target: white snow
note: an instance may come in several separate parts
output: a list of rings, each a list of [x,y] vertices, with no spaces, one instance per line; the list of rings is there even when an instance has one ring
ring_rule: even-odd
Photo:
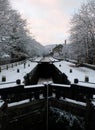
[[[42,84],[38,84],[36,85],[32,85],[24,86],[24,88],[27,88],[25,89],[29,88],[40,87],[44,87],[44,85]]]
[[[74,100],[67,98],[63,99],[60,100],[63,100],[64,100],[64,101],[72,103],[83,106],[86,106],[86,103]]]
[[[12,87],[18,84],[15,83],[16,81],[18,79],[22,80],[21,81],[21,84],[23,84],[24,78],[25,75],[30,72],[35,68],[38,63],[29,61],[28,59],[26,62],[25,68],[24,69],[24,64],[22,64],[15,66],[12,68],[8,68],[8,70],[5,69],[0,72],[0,88],[8,87]],[[2,76],[5,76],[6,77],[6,81],[7,82],[2,82]],[[6,83],[9,82],[15,82],[13,83],[7,84]],[[18,74],[17,70],[18,68],[20,72]],[[5,83],[3,84],[1,83]],[[29,65],[31,66],[28,66]]]
[[[0,84],[0,89],[7,88],[9,88],[19,86],[15,83],[7,83],[9,84],[5,83],[7,84]],[[23,86],[23,83],[22,84]]]
[[[4,101],[2,100],[0,100],[0,109],[4,103]]]
[[[55,62],[54,64],[61,72],[66,74],[68,78],[68,79],[71,83],[72,85],[74,83],[74,79],[76,78],[80,81],[83,81],[78,83],[80,85],[81,85],[89,87],[94,87],[95,89],[95,84],[91,84],[91,83],[95,83],[95,70],[90,69],[85,67],[75,67],[75,64],[65,61],[61,61],[59,62]],[[86,76],[90,77],[89,78],[89,83],[85,82],[84,83],[85,79]],[[72,73],[70,73],[70,69],[72,69]]]
[[[36,57],[31,60],[33,61],[39,62],[39,61],[44,57]]]
[[[0,58],[10,58],[10,55],[6,54],[5,54]]]
[[[10,107],[20,105],[25,103],[29,103],[29,99],[25,99],[27,100],[24,100],[12,103],[8,103],[8,107]]]
[[[49,57],[50,61],[58,61],[58,60],[52,57]]]
[[[66,87],[66,88],[71,86],[72,85],[67,85],[61,84],[57,84],[53,83],[55,84],[51,83],[51,85],[56,87],[57,86],[62,87]]]
[[[79,82],[77,85],[80,85],[90,87],[94,87],[95,89],[95,84],[92,83],[95,83],[95,70],[90,69],[85,67],[76,67],[75,64],[65,61],[56,62],[57,60],[54,59],[50,57],[48,58],[52,61],[55,60],[55,62],[53,64],[63,73],[65,73],[68,77],[68,79],[71,83],[72,84],[74,83],[74,79],[76,78],[80,81]],[[12,87],[17,85],[16,82],[17,79],[20,79],[21,81],[21,85],[23,85],[24,77],[27,73],[31,72],[37,65],[38,63],[36,61],[40,61],[42,58],[43,57],[38,57],[36,60],[35,58],[35,62],[30,62],[32,61],[28,60],[27,59],[26,64],[24,69],[24,64],[22,64],[15,66],[12,68],[13,67],[8,68],[8,71],[7,69],[1,70],[0,75],[0,88]],[[5,76],[6,78],[6,82],[2,82],[2,76]],[[85,77],[88,76],[89,78],[89,84],[88,82],[84,82],[85,81]],[[18,73],[17,74],[17,70],[18,68],[20,72]],[[72,69],[72,73],[70,73],[70,69]],[[13,82],[15,83],[10,83],[10,84],[7,82]],[[10,66],[13,64],[9,65],[8,63],[8,66]],[[30,66],[27,65],[31,64],[30,65]],[[80,82],[81,80],[82,82]],[[2,66],[1,67],[2,69]]]

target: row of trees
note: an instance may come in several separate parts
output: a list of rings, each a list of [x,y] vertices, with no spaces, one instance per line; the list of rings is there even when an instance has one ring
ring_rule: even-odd
[[[69,40],[71,44],[64,44],[66,43],[59,45],[55,45],[57,46],[53,48],[51,53],[54,57],[55,56],[63,58],[68,58],[89,63],[94,63],[95,65],[95,0],[91,0],[87,1],[88,2],[82,4],[79,10],[72,16],[71,23],[70,38]]]
[[[70,38],[72,49],[71,51],[73,52],[73,58],[79,59],[84,58],[85,61],[86,59],[86,62],[95,63],[95,1],[93,0],[89,0],[89,1],[81,5],[81,8],[77,11],[79,12],[75,13],[71,21],[72,26],[71,30],[71,34]]]
[[[43,48],[36,40],[29,36],[28,29],[27,31],[26,25],[26,21],[21,19],[21,17],[19,13],[16,12],[18,11],[13,10],[10,5],[8,0],[0,0],[0,57],[2,57],[2,55],[6,54],[10,55],[11,58],[16,58],[25,57],[31,55],[29,56],[40,55],[42,52],[43,54]]]

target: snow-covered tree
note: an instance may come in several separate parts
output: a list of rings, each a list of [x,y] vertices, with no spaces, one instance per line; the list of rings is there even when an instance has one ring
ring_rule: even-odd
[[[16,58],[25,57],[28,55],[35,55],[40,53],[41,55],[43,48],[38,42],[28,35],[28,30],[26,28],[26,21],[22,19],[21,18],[20,14],[16,11],[12,9],[10,5],[8,0],[0,0],[0,52],[2,52],[1,55],[5,54],[9,54],[12,58]],[[37,51],[41,49],[41,51],[37,52]],[[37,44],[38,48],[34,46],[36,46]]]
[[[72,44],[74,44],[76,46],[75,51],[77,51],[77,56],[80,57],[84,57],[88,60],[90,60],[91,58],[92,62],[95,57],[95,1],[93,0],[91,0],[86,3],[82,4],[82,5],[78,12],[73,16],[72,20],[71,24],[72,23],[71,35],[70,39]]]

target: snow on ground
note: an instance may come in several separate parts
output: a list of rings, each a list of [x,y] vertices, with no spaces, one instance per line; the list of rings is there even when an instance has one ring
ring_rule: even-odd
[[[58,61],[58,60],[52,57],[49,57],[50,61]]]
[[[85,67],[76,67],[75,64],[65,61],[56,62],[56,60],[52,58],[50,57],[49,56],[49,60],[53,61],[55,60],[55,62],[53,63],[61,72],[66,74],[68,77],[68,79],[71,83],[72,85],[74,82],[74,80],[76,77],[79,81],[83,81],[81,82],[77,83],[80,85],[91,87],[94,87],[95,89],[95,70],[89,69]],[[8,68],[8,71],[7,69],[1,70],[0,75],[0,88],[8,87],[12,87],[17,85],[16,82],[17,79],[20,79],[21,80],[21,84],[23,84],[24,78],[24,76],[35,68],[38,63],[35,61],[40,61],[42,58],[43,57],[39,57],[37,58],[32,62],[29,60],[26,61],[25,69],[24,67],[24,63],[13,67],[12,69],[12,67]],[[88,76],[89,78],[89,83],[85,82],[84,83],[85,79],[85,76]],[[2,82],[2,76],[6,76],[6,82]],[[18,74],[17,70],[18,68],[20,72]],[[70,69],[72,69],[72,73],[70,73]],[[9,83],[12,82],[14,83]],[[29,65],[30,63],[30,67]],[[2,66],[1,67],[2,69]]]
[[[32,61],[35,62],[33,61],[37,62],[42,61],[40,60],[44,57],[33,57],[35,58],[30,58],[30,61]]]
[[[40,60],[43,62],[51,62],[58,61],[58,60],[52,57],[47,56],[49,57],[44,57]]]
[[[61,61],[59,62],[54,63],[54,64],[61,72],[66,74],[68,77],[68,79],[71,83],[72,85],[74,83],[74,79],[76,79],[76,77],[79,81],[83,81],[81,82],[79,82],[78,85],[81,85],[89,87],[94,87],[95,89],[95,84],[92,83],[95,83],[95,70],[90,69],[85,67],[76,67],[75,64],[65,61]],[[89,83],[85,82],[84,83],[85,79],[86,76],[90,77],[89,78]],[[72,71],[70,74],[70,69],[72,69]]]
[[[12,68],[8,68],[8,70],[5,69],[0,72],[0,88],[8,87],[12,87],[18,85],[15,83],[17,79],[20,79],[21,80],[21,84],[23,84],[24,78],[25,75],[30,72],[35,68],[38,63],[29,61],[28,59],[25,64],[25,68],[24,69],[24,64],[22,64],[15,66]],[[2,82],[2,76],[6,76],[6,82]],[[13,83],[6,84],[9,82],[15,82]],[[19,69],[19,72],[17,72],[17,69]]]
[[[49,58],[47,57],[43,57],[41,61],[44,62],[50,62]]]

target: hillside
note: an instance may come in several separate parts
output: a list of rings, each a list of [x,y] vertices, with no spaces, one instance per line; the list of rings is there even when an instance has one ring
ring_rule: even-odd
[[[10,6],[10,4],[8,0],[4,0],[0,1],[0,32],[0,61],[8,60],[12,61],[13,59],[18,60],[25,59],[27,57],[32,57],[36,55],[42,55],[44,51],[44,47],[34,39],[33,38],[33,37],[29,35],[29,30],[27,28],[27,24],[26,20],[22,19],[20,14]]]

